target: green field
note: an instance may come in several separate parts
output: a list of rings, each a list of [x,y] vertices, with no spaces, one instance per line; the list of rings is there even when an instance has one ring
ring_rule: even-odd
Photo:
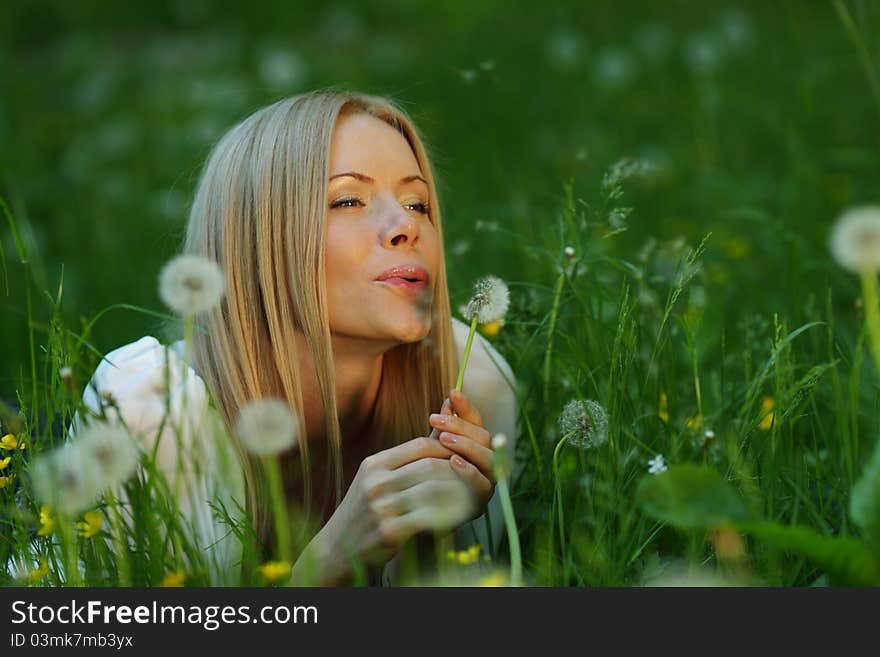
[[[9,208],[3,220],[0,397],[10,409],[24,407],[24,432],[33,443],[1,472],[23,474],[27,458],[56,435],[71,406],[57,371],[69,365],[80,391],[103,353],[159,330],[167,315],[156,290],[159,269],[179,248],[197,176],[212,144],[237,121],[276,99],[331,85],[390,96],[410,112],[428,145],[438,177],[453,309],[466,301],[475,277],[494,273],[510,285],[511,310],[493,342],[517,374],[523,430],[517,445],[528,465],[510,486],[527,582],[544,585],[639,585],[694,568],[709,582],[786,586],[880,584],[880,460],[867,467],[878,442],[880,372],[871,357],[860,278],[840,267],[828,252],[829,229],[846,208],[880,203],[880,6],[874,2],[552,2],[543,4],[498,2],[239,3],[205,0],[145,3],[53,2],[5,3],[0,12],[0,194]],[[52,539],[36,536],[38,507],[13,483],[0,490],[0,561],[31,543],[46,554]],[[586,451],[564,443],[554,459],[560,411],[572,399],[596,399],[608,412],[608,442]],[[134,565],[134,582],[157,585],[169,564]],[[80,557],[116,563],[77,538]],[[670,470],[655,477],[647,464],[660,453]],[[564,540],[560,542],[556,485],[564,512]],[[858,481],[859,514],[853,515],[853,490]],[[52,572],[42,583],[67,583]]]

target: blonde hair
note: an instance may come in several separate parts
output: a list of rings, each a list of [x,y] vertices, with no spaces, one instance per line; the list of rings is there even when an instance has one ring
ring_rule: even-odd
[[[301,331],[314,363],[326,421],[326,435],[334,468],[336,507],[343,497],[342,451],[324,270],[330,148],[337,117],[352,112],[364,112],[388,123],[407,138],[429,188],[430,219],[439,235],[441,265],[435,277],[432,331],[421,343],[401,344],[384,354],[381,381],[369,431],[385,448],[428,433],[427,414],[438,409],[454,384],[457,368],[443,251],[442,225],[433,172],[423,143],[407,113],[385,98],[328,88],[296,96],[265,106],[230,129],[213,147],[200,177],[187,227],[184,252],[208,257],[220,264],[226,274],[227,294],[219,307],[197,318],[206,331],[194,333],[193,363],[213,395],[244,465],[248,513],[261,540],[271,535],[263,474],[258,462],[245,451],[231,430],[239,409],[250,400],[270,396],[284,398],[302,421],[304,412],[295,330]],[[310,506],[311,492],[307,438],[304,429],[299,444],[307,514]]]

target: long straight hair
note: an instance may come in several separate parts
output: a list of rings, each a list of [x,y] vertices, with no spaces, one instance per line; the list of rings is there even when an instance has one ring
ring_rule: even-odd
[[[335,480],[335,509],[343,497],[342,443],[339,422],[324,269],[331,139],[338,116],[361,111],[388,123],[407,138],[429,188],[430,220],[438,233],[441,253],[432,310],[433,319],[430,334],[418,343],[401,344],[384,354],[381,381],[368,432],[385,448],[427,433],[427,414],[439,408],[454,383],[458,364],[453,339],[443,245],[442,224],[433,170],[422,140],[407,113],[386,98],[332,89],[311,92],[279,101],[259,110],[230,129],[213,147],[199,180],[186,231],[184,252],[214,259],[226,273],[227,293],[220,306],[196,319],[207,331],[194,333],[193,363],[213,396],[244,467],[248,513],[260,539],[267,541],[272,532],[264,474],[257,459],[244,450],[233,430],[238,411],[250,400],[271,396],[285,399],[301,422],[302,432],[298,443],[307,516],[312,498],[302,387],[295,331],[301,331],[315,367]]]

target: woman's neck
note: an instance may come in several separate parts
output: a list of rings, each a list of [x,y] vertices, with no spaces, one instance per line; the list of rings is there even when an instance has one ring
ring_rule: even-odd
[[[384,350],[372,341],[356,340],[331,336],[333,351],[337,406],[340,428],[344,443],[357,439],[365,429],[376,401],[381,380]],[[305,418],[305,426],[310,446],[319,439],[322,443],[326,435],[325,412],[320,393],[313,360],[306,346],[304,337],[298,333],[298,346]]]

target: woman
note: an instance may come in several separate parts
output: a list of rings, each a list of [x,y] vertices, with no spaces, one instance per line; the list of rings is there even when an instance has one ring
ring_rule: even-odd
[[[383,98],[339,91],[319,91],[283,100],[260,110],[230,130],[214,147],[201,177],[189,219],[184,251],[217,261],[226,275],[226,294],[220,306],[195,318],[207,332],[196,332],[188,371],[172,380],[171,403],[187,390],[188,441],[201,450],[199,419],[210,389],[228,428],[247,401],[271,396],[286,400],[301,422],[300,442],[285,457],[286,466],[298,464],[303,480],[285,482],[291,501],[319,517],[320,528],[293,567],[293,582],[307,581],[311,568],[318,568],[320,585],[344,584],[353,580],[352,556],[384,574],[384,583],[393,583],[396,554],[417,533],[455,531],[456,545],[464,548],[478,538],[486,552],[496,553],[502,522],[492,475],[491,435],[504,431],[513,449],[518,413],[510,367],[483,338],[475,338],[461,393],[451,396],[468,327],[451,317],[446,279],[441,218],[432,169],[420,137],[405,113]],[[144,409],[167,392],[160,383],[165,350],[150,336],[107,355],[84,398],[94,409],[108,392],[128,421],[145,434],[158,426],[158,413]],[[206,476],[182,505],[191,510],[197,535],[220,556],[212,576],[220,584],[238,555],[235,543],[213,520],[205,501],[215,492],[240,501],[246,489],[249,512],[262,537],[271,533],[266,496],[259,493],[257,462],[236,443],[245,482]],[[174,454],[160,451],[159,462],[172,476],[179,467]],[[219,462],[215,453],[198,457],[199,464]],[[483,514],[489,512],[493,536],[486,536]]]

